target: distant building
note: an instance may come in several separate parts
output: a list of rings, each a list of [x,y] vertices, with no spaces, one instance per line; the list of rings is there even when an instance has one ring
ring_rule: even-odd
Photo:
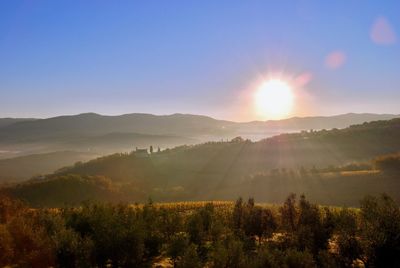
[[[138,149],[137,146],[135,152],[134,150],[134,155],[138,157],[149,157],[149,154],[147,149]]]

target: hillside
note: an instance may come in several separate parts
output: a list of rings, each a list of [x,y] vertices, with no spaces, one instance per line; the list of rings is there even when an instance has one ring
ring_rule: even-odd
[[[29,118],[0,118],[0,128],[4,127],[20,122],[26,122],[35,120],[37,119]]]
[[[0,189],[0,193],[5,193],[19,199],[26,201],[32,206],[42,206],[59,207],[66,204],[73,205],[77,205],[85,201],[92,200],[101,200],[106,202],[113,201],[124,201],[124,198],[118,190],[113,185],[109,179],[99,176],[87,176],[67,175],[65,176],[49,177],[45,179],[37,179],[28,181],[10,188],[6,188]]]
[[[355,205],[362,196],[369,193],[389,192],[398,198],[396,191],[400,185],[397,177],[387,173],[373,172],[368,167],[365,172],[341,173],[325,170],[330,166],[341,166],[355,162],[367,162],[382,154],[400,152],[400,118],[387,121],[376,121],[339,130],[305,132],[293,134],[284,134],[257,142],[253,142],[238,138],[228,142],[213,142],[192,146],[182,146],[152,154],[146,157],[132,153],[110,155],[59,170],[54,176],[64,176],[70,174],[76,174],[82,176],[106,176],[132,201],[144,201],[149,195],[158,201],[231,199],[241,196],[255,195],[262,202],[281,202],[289,192],[306,193],[313,200],[322,204],[336,204]]]
[[[260,121],[241,123],[215,119],[206,116],[183,114],[162,115],[140,114],[129,114],[117,116],[107,116],[91,113],[77,115],[53,117],[54,118],[32,120],[24,119],[0,119],[0,158],[7,158],[30,154],[55,151],[74,150],[80,151],[87,150],[101,154],[108,154],[118,151],[129,151],[135,147],[147,147],[151,145],[164,148],[169,148],[184,144],[194,144],[212,140],[231,139],[236,136],[241,136],[255,141],[285,132],[289,132],[313,129],[320,129],[343,128],[355,124],[376,120],[384,120],[396,117],[396,115],[360,114],[348,114],[326,117],[307,117],[301,118],[297,117],[283,120],[269,121]]]
[[[227,176],[245,175],[276,168],[296,168],[303,166],[307,168],[316,167],[325,167],[331,165],[342,165],[356,161],[367,161],[379,155],[391,153],[400,151],[400,118],[387,121],[378,121],[356,125],[340,130],[326,130],[291,134],[284,134],[253,143],[249,140],[235,139],[229,142],[212,142],[191,146],[182,146],[154,154],[150,157],[143,159],[128,154],[115,155],[88,162],[82,166],[70,168],[67,172],[78,173],[85,172],[89,168],[93,172],[105,173],[100,168],[125,163],[129,166],[139,161],[151,164],[157,172],[176,179],[180,177],[180,172],[187,180],[189,174],[198,174],[202,172]],[[114,175],[112,167],[106,169],[109,174],[96,174],[128,180],[136,176],[130,176],[130,172],[123,173],[124,168],[118,167],[121,176]]]
[[[88,153],[67,151],[56,152],[23,156],[9,159],[0,159],[0,183],[21,181],[29,179],[34,176],[51,173],[64,166],[71,165],[79,161],[87,161],[96,157],[98,157],[98,155],[92,153]]]

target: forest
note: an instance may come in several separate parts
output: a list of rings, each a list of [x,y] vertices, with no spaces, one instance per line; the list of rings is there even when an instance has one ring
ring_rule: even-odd
[[[252,197],[245,201],[240,198],[235,202],[209,202],[153,203],[150,199],[145,205],[137,204],[132,205],[91,202],[87,202],[75,207],[65,207],[54,209],[32,209],[19,201],[3,195],[0,200],[0,266],[17,267],[212,267],[373,267],[400,267],[400,208],[389,195],[367,196],[361,200],[359,209],[321,206],[312,203],[303,195],[298,198],[291,193],[282,205],[257,204]]]
[[[39,175],[23,182],[3,184],[0,188],[0,266],[13,267],[251,267],[400,267],[400,218],[399,197],[400,154],[396,153],[400,147],[398,135],[400,121],[396,119],[353,126],[348,128],[284,134],[256,142],[237,137],[229,141],[211,142],[189,146],[185,145],[163,150],[151,149],[149,153],[139,154],[135,151],[104,156],[87,162],[79,162],[50,174]]]
[[[237,173],[225,173],[229,160],[222,158],[218,161],[208,162],[207,167],[199,170],[199,162],[205,160],[197,155],[190,160],[187,151],[192,149],[183,149],[187,158],[179,158],[180,162],[174,162],[172,167],[160,169],[155,165],[155,161],[159,161],[158,154],[166,154],[172,159],[171,152],[162,152],[148,158],[138,158],[133,154],[116,154],[98,159],[85,163],[78,163],[73,167],[60,170],[54,174],[37,177],[22,183],[4,185],[0,188],[0,192],[21,200],[34,207],[59,207],[66,204],[77,205],[87,200],[93,200],[116,203],[121,202],[132,203],[139,202],[143,203],[150,197],[157,202],[188,201],[217,200],[233,200],[238,196],[248,197],[252,196],[260,202],[273,203],[282,203],[287,193],[305,194],[311,201],[322,205],[345,206],[359,207],[359,200],[368,194],[375,195],[382,193],[386,193],[393,197],[397,203],[400,199],[399,191],[400,185],[400,154],[380,155],[369,161],[361,162],[353,162],[346,165],[336,166],[331,165],[321,168],[313,167],[285,168],[274,168],[240,174],[238,166],[232,167]],[[232,145],[225,142],[219,146],[240,146],[246,141]],[[181,161],[187,161],[184,166]]]

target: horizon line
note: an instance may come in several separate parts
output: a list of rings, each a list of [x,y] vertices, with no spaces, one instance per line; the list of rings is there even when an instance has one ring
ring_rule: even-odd
[[[46,117],[9,117],[11,116],[4,117],[0,117],[0,119],[15,119],[38,120],[43,120],[56,118],[63,117],[70,117],[86,115],[94,115],[106,117],[117,117],[133,115],[146,115],[159,117],[178,116],[176,115],[192,116],[205,117],[219,121],[225,121],[235,123],[242,123],[265,122],[272,122],[288,120],[292,119],[296,119],[315,118],[320,117],[325,118],[342,116],[349,115],[377,115],[382,116],[386,115],[391,116],[400,116],[400,113],[385,113],[363,112],[348,112],[336,114],[329,114],[298,116],[294,115],[292,116],[279,119],[254,120],[242,121],[237,121],[225,119],[222,119],[208,115],[203,114],[185,113],[179,113],[179,112],[168,114],[161,114],[140,112],[136,112],[117,114],[105,114],[94,112],[80,112],[82,113],[70,114],[63,114]]]

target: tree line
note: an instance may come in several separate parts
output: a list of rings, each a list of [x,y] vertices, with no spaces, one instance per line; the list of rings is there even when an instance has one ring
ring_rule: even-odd
[[[240,198],[234,203],[219,206],[211,203],[191,207],[185,210],[180,206],[158,206],[149,201],[146,205],[136,205],[101,203],[85,203],[78,207],[67,207],[55,209],[32,209],[26,206],[20,201],[4,196],[0,198],[0,266],[31,267],[150,267],[158,262],[164,262],[175,267],[350,267],[358,266],[373,267],[400,267],[400,210],[395,201],[386,195],[365,197],[362,201],[359,209],[324,207],[311,203],[303,195],[298,198],[292,193],[282,205],[259,205],[251,198],[246,201]]]

